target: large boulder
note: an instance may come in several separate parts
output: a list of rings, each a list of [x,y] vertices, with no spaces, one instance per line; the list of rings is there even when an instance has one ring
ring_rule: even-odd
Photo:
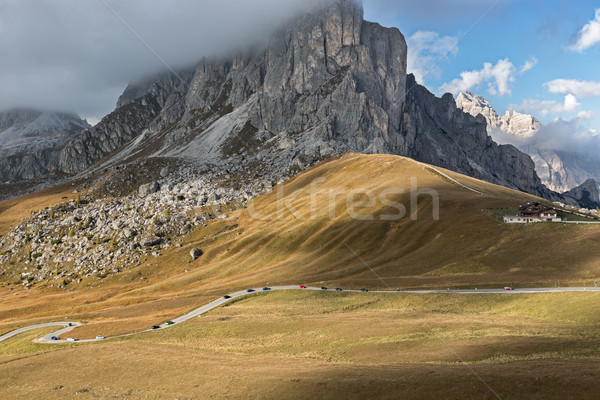
[[[195,248],[190,251],[190,255],[193,261],[197,259],[201,256],[203,255],[203,251],[200,249]]]

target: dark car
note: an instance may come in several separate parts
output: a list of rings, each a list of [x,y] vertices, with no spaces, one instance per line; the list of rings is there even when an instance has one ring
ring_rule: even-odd
[[[328,288],[324,286],[320,288],[323,290],[328,290]]]
[[[167,321],[165,324],[169,326],[174,324],[174,322],[172,321]]]
[[[247,292],[250,293],[256,291],[253,289],[247,289]]]
[[[222,298],[226,299],[230,299],[232,297],[230,295],[226,295]]]
[[[369,290],[365,288],[361,289],[361,292],[368,292]]]
[[[265,287],[261,290],[266,291],[267,291],[272,289],[268,287]]]
[[[343,289],[341,288],[337,288],[334,290],[339,291],[343,291]]]
[[[154,325],[150,328],[154,330],[156,329],[158,329],[161,327],[158,325]]]
[[[59,340],[58,337],[54,336],[53,335],[50,339],[54,341]]]

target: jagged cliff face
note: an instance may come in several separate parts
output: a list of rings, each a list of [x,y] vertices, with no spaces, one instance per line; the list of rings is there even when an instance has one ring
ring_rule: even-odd
[[[407,147],[400,151],[416,159],[463,173],[484,180],[553,199],[556,196],[544,187],[535,172],[535,166],[531,158],[511,145],[498,145],[488,136],[486,119],[481,116],[475,117],[459,109],[452,95],[448,93],[438,99],[425,88],[417,84],[413,76],[409,75],[407,90],[407,106],[404,112],[404,135]]]
[[[32,179],[48,172],[45,166],[57,161],[59,151],[63,147],[78,134],[91,127],[88,123],[77,116],[72,114],[33,110],[29,109],[16,109],[0,113],[0,183],[13,180]]]
[[[288,171],[305,167],[324,157],[349,151],[403,155],[493,182],[550,198],[554,195],[544,188],[536,174],[531,159],[511,146],[498,146],[487,134],[485,119],[477,118],[458,110],[451,94],[438,99],[406,75],[406,43],[400,31],[364,21],[362,9],[352,1],[334,0],[308,14],[300,16],[280,29],[263,49],[243,52],[227,59],[205,59],[193,67],[173,73],[166,73],[127,88],[119,100],[116,109],[93,128],[69,142],[45,168],[58,173],[93,175],[97,171],[120,164],[135,165],[142,159],[176,160],[258,177],[267,170],[283,176]]]
[[[129,87],[119,101],[117,110],[93,129],[65,148],[58,168],[69,173],[80,172],[140,134],[144,136],[115,157],[123,161],[140,153],[149,154],[149,142],[153,156],[180,157],[207,162],[241,153],[248,155],[268,151],[267,147],[281,150],[280,157],[311,159],[349,150],[366,152],[389,151],[399,139],[406,77],[406,43],[399,31],[363,21],[362,9],[350,1],[338,1],[308,15],[300,17],[275,34],[266,49],[238,55],[229,60],[204,60],[194,68],[178,73],[179,77],[168,73],[153,81]]]

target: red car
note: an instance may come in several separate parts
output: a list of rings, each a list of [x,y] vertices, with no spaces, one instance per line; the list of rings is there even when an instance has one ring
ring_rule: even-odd
[[[503,290],[513,290],[513,288],[509,286],[507,286],[503,288],[505,289]]]
[[[300,286],[301,289],[305,289],[307,287],[303,285],[300,285]]]

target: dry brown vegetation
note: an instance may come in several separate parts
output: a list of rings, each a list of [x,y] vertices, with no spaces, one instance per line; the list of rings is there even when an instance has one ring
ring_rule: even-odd
[[[0,394],[16,398],[131,398],[135,399],[256,398],[450,398],[495,398],[495,392],[501,399],[596,398],[600,387],[598,366],[600,337],[598,333],[600,310],[597,293],[559,293],[516,296],[490,295],[396,295],[307,292],[300,291],[252,295],[173,328],[102,343],[53,346],[31,344],[30,340],[43,332],[35,332],[11,339],[0,348]]]
[[[78,285],[72,283],[66,290],[40,289],[25,291],[8,287],[0,288],[0,330],[7,330],[23,323],[68,317],[90,322],[82,333],[94,335],[92,323],[111,324],[110,334],[127,332],[144,328],[158,317],[171,318],[212,298],[250,285],[307,284],[351,287],[394,288],[499,287],[510,283],[519,286],[591,285],[600,274],[600,248],[595,244],[600,227],[556,224],[541,224],[530,226],[509,226],[501,224],[494,216],[493,209],[514,208],[534,197],[450,172],[457,180],[486,194],[480,195],[470,192],[411,160],[387,155],[347,155],[339,159],[324,163],[291,180],[283,186],[284,200],[308,218],[310,214],[311,186],[317,179],[325,179],[316,187],[328,190],[369,190],[375,193],[388,189],[409,189],[411,177],[417,177],[419,188],[435,188],[440,194],[441,210],[439,222],[432,219],[430,198],[425,196],[420,200],[419,218],[416,222],[406,218],[399,221],[358,221],[347,216],[345,197],[338,198],[335,219],[329,219],[328,195],[317,195],[316,217],[299,220],[286,210],[278,219],[277,201],[278,189],[254,200],[251,208],[261,216],[271,217],[272,221],[258,220],[250,216],[250,208],[232,213],[229,219],[214,222],[185,238],[181,248],[169,250],[138,268],[107,279],[89,278]],[[189,264],[189,250],[193,247],[203,248],[205,255]],[[378,203],[373,211],[375,215],[395,212]],[[409,208],[408,193],[401,200]]]
[[[248,397],[252,398],[321,397],[421,397],[492,398],[490,391],[438,343],[438,336],[452,343],[468,362],[477,364],[477,372],[506,398],[543,398],[577,388],[582,398],[597,392],[597,322],[600,318],[597,297],[581,298],[574,294],[532,296],[520,306],[503,298],[464,298],[460,311],[444,309],[445,298],[418,301],[437,335],[419,325],[399,303],[375,296],[372,304],[353,303],[355,294],[325,313],[331,298],[293,299],[274,294],[213,311],[211,315],[159,333],[134,337],[131,341],[74,346],[58,350],[34,347],[22,351],[28,354],[2,353],[0,389],[31,398],[97,397],[168,398]],[[411,177],[417,177],[419,188],[434,188],[441,195],[440,221],[433,220],[430,197],[421,197],[418,221],[359,221],[348,217],[344,196],[338,199],[335,218],[330,220],[326,194],[318,196],[315,218],[297,219],[287,210],[277,219],[277,189],[254,200],[251,208],[231,213],[228,219],[213,222],[184,238],[180,249],[173,249],[137,268],[106,279],[90,278],[65,290],[38,288],[26,291],[12,286],[0,287],[0,332],[34,323],[66,319],[87,322],[71,334],[81,338],[132,332],[172,318],[228,292],[252,285],[305,284],[361,288],[420,288],[524,286],[591,285],[600,275],[599,227],[556,224],[511,227],[500,223],[492,210],[513,209],[535,197],[446,171],[451,176],[485,194],[478,196],[409,159],[385,155],[368,156],[351,154],[319,165],[283,185],[284,200],[306,217],[310,216],[311,184],[320,178],[326,179],[316,187],[328,190],[369,190],[378,193],[387,189],[410,188]],[[0,203],[0,230],[37,208],[45,206],[52,197],[32,197],[25,202]],[[189,264],[189,249],[200,246],[205,255]],[[397,211],[378,203],[370,212],[377,216]],[[26,335],[14,339],[19,349],[31,340]],[[248,215],[251,210],[272,220],[258,220]],[[173,380],[187,382],[181,389],[168,383]],[[397,197],[409,208],[409,194]],[[56,369],[62,358],[72,360]],[[54,194],[56,202],[64,195]]]

